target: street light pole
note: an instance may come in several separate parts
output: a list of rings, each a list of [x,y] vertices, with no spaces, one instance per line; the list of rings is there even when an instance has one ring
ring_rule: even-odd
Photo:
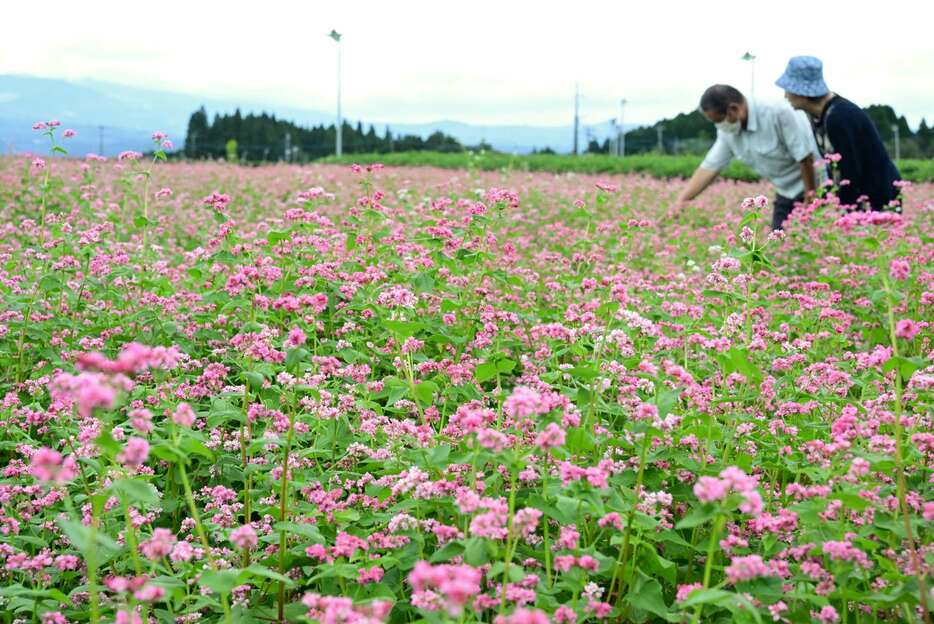
[[[900,136],[899,127],[896,123],[891,125],[894,135],[895,159],[897,161],[901,159],[900,146]]]
[[[618,154],[620,157],[625,156],[625,138],[624,115],[624,107],[627,102],[627,99],[621,99],[619,106],[619,124],[617,148]]]
[[[754,84],[755,66],[755,62],[756,56],[747,51],[741,58],[742,60],[746,61],[750,61],[751,70],[750,85],[750,99],[754,101]]]
[[[336,154],[339,158],[342,154],[342,125],[341,102],[341,46],[340,44],[342,35],[333,30],[329,35],[332,39],[336,41],[338,46],[337,53],[337,115],[336,138]]]

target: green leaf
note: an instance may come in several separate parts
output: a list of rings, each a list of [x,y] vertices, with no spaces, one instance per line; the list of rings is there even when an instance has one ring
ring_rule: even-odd
[[[757,367],[753,365],[749,358],[749,352],[745,349],[734,348],[729,351],[730,360],[733,365],[734,369],[742,374],[751,381],[760,381],[763,377],[762,373]]]
[[[294,582],[286,576],[258,564],[253,564],[243,570],[240,577],[247,576],[256,576],[282,582],[288,587],[294,586]]]
[[[92,544],[90,528],[85,526],[79,522],[61,517],[58,521],[60,526],[67,537],[83,555],[87,556],[92,547],[99,551],[103,550],[113,552],[120,550],[121,547],[111,538],[98,532],[95,533],[96,538]],[[102,555],[106,557],[109,554],[105,551]]]
[[[336,523],[353,523],[359,521],[361,516],[359,512],[353,509],[342,509],[344,510],[334,511],[333,516]]]
[[[45,275],[39,280],[38,284],[44,292],[56,292],[62,290],[62,279],[57,275],[49,273]]]
[[[399,386],[392,387],[389,393],[386,403],[387,406],[392,406],[399,400],[408,394],[409,390],[408,386],[404,385],[397,385]]]
[[[677,564],[659,555],[654,544],[650,543],[643,543],[642,551],[646,569],[650,570],[671,584],[675,584],[677,579]]]
[[[495,363],[491,362],[486,362],[477,366],[475,373],[475,378],[478,383],[482,383],[497,376],[497,367]]]
[[[422,403],[426,405],[431,405],[434,393],[440,392],[438,385],[431,381],[425,381],[416,385],[414,389],[416,398]]]
[[[592,367],[586,366],[578,366],[569,369],[565,372],[580,380],[587,382],[589,382],[596,378],[599,374],[598,370]]]
[[[751,581],[736,584],[736,591],[742,593],[747,593],[757,599],[767,603],[774,603],[781,599],[784,593],[782,585],[782,579],[777,577],[767,576],[769,577],[761,577]]]
[[[158,492],[153,485],[140,479],[134,478],[124,478],[114,482],[111,486],[115,490],[125,495],[130,501],[155,506],[160,503]]]
[[[103,451],[110,456],[113,456],[117,454],[122,450],[122,446],[113,438],[109,429],[104,429],[95,440],[96,445]]]
[[[924,358],[917,357],[909,358],[902,356],[893,356],[883,365],[883,372],[888,372],[897,368],[902,379],[908,381],[914,373],[914,372],[928,365]]]
[[[200,579],[199,584],[208,588],[214,592],[222,595],[230,593],[232,589],[242,584],[239,569],[227,569],[223,570],[208,570],[202,573]]]
[[[496,367],[498,372],[503,373],[510,373],[514,369],[518,362],[510,359],[503,359],[496,362]]]
[[[466,540],[464,555],[465,562],[473,566],[479,566],[489,562],[489,557],[485,542],[482,538],[473,537]]]
[[[166,442],[161,442],[150,447],[150,453],[156,457],[172,463],[185,462],[187,458],[179,448]]]
[[[699,605],[712,604],[719,606],[734,605],[735,594],[719,589],[707,588],[709,589],[699,589],[692,591],[685,601],[679,604],[685,609]]]
[[[325,539],[320,532],[319,528],[315,524],[287,522],[279,522],[274,525],[273,529],[277,532],[285,531],[287,533],[298,535],[309,538],[313,543],[320,544],[325,543]]]
[[[397,335],[399,338],[404,339],[412,336],[425,327],[423,323],[414,321],[391,320],[387,319],[382,321],[382,325],[387,329]]]
[[[686,516],[676,524],[676,529],[685,529],[695,527],[705,523],[716,515],[717,510],[715,506],[707,504],[696,507]]]
[[[464,553],[465,551],[463,544],[458,541],[452,541],[447,543],[444,547],[434,553],[430,559],[430,563],[438,563],[450,560]]]
[[[210,461],[214,461],[215,457],[214,453],[199,440],[190,434],[182,438],[180,442],[180,446],[183,451],[187,451],[189,455],[194,454],[201,455]]]
[[[255,371],[244,371],[243,375],[251,389],[257,392],[261,391],[263,387],[264,379],[263,375]]]
[[[285,365],[287,369],[292,372],[296,372],[297,365],[308,357],[309,353],[307,350],[301,347],[297,347],[289,350],[286,356]]]
[[[667,619],[668,612],[668,608],[664,601],[661,586],[657,580],[646,577],[640,573],[640,580],[631,592],[627,592],[626,601],[634,607]]]
[[[267,237],[267,241],[270,246],[273,246],[284,240],[290,239],[291,235],[289,232],[275,231],[271,231]]]

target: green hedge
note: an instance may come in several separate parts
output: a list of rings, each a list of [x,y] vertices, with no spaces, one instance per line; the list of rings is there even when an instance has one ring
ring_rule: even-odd
[[[689,177],[702,160],[701,156],[685,155],[638,154],[621,158],[614,156],[590,154],[579,156],[543,154],[513,155],[491,152],[440,153],[435,152],[400,152],[384,154],[355,154],[323,159],[319,162],[343,164],[359,163],[366,164],[378,162],[390,166],[430,166],[449,169],[511,170],[618,174],[627,173],[642,173],[659,178]],[[934,160],[902,160],[897,163],[903,177],[914,182],[934,182]],[[744,164],[735,161],[722,172],[723,176],[731,179],[751,181],[757,179],[756,174]]]

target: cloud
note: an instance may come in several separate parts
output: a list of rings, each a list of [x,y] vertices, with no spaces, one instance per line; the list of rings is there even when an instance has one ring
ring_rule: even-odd
[[[0,71],[73,78],[91,78],[228,98],[236,96],[309,109],[332,110],[336,99],[336,44],[326,36],[333,27],[342,33],[344,110],[347,116],[417,123],[446,118],[479,123],[568,124],[572,116],[574,83],[581,83],[583,117],[588,123],[616,116],[620,97],[627,98],[626,121],[646,123],[693,108],[701,91],[712,82],[730,82],[747,92],[752,65],[739,59],[747,49],[757,55],[755,95],[776,101],[783,94],[772,84],[791,55],[807,53],[823,58],[830,87],[862,105],[885,101],[916,125],[923,115],[934,116],[934,81],[917,78],[934,75],[934,42],[924,30],[934,16],[931,4],[890,0],[882,11],[876,3],[851,1],[842,12],[835,5],[792,0],[778,5],[754,2],[733,6],[662,0],[640,5],[579,0],[573,3],[484,0],[453,5],[428,1],[331,3],[282,1],[212,3],[166,0],[140,8],[112,0],[97,1],[93,12],[84,5],[63,0],[46,3],[40,21],[30,6],[15,2],[5,9],[9,23],[17,24],[1,44]]]

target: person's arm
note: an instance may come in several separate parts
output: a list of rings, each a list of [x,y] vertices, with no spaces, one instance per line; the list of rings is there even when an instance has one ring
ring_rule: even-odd
[[[708,152],[704,160],[694,173],[680,193],[675,201],[675,206],[679,208],[684,206],[687,202],[693,199],[709,186],[717,176],[720,170],[728,164],[733,156],[732,151],[725,141],[718,137],[714,144]]]
[[[799,164],[801,178],[804,185],[806,198],[813,196],[816,190],[816,177],[814,169],[814,155],[817,149],[810,123],[803,113],[794,111],[789,107],[783,107],[778,116],[778,128],[782,141],[790,154]]]
[[[717,176],[719,172],[716,170],[707,169],[702,166],[697,168],[692,176],[679,194],[676,200],[676,204],[682,205],[698,196],[701,192],[709,186]]]
[[[814,156],[809,154],[805,159],[799,161],[799,165],[801,176],[805,189],[805,199],[808,199],[815,195],[816,191],[816,179],[814,167]]]

